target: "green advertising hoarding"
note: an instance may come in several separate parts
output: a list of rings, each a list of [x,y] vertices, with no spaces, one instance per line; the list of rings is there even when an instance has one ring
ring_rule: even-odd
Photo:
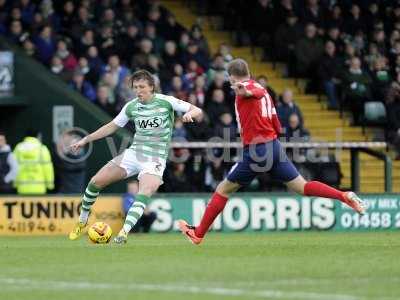
[[[284,231],[307,230],[331,230],[335,231],[354,230],[376,230],[400,228],[400,196],[394,194],[364,195],[363,199],[367,202],[369,208],[366,214],[361,216],[346,205],[338,201],[324,198],[314,198],[285,194],[237,194],[230,198],[222,214],[215,220],[212,229],[216,231],[236,232],[241,231]],[[178,229],[175,221],[182,218],[193,224],[198,224],[205,210],[208,197],[199,195],[187,195],[189,196],[156,197],[151,204],[151,208],[158,213],[158,219],[152,228],[154,231],[165,232]]]
[[[212,227],[213,231],[232,232],[248,232],[301,231],[310,230],[333,231],[380,230],[392,230],[400,228],[400,195],[393,194],[362,195],[369,208],[363,217],[356,213],[346,205],[336,200],[305,197],[290,194],[246,193],[237,193],[229,199],[223,212],[215,221]],[[0,197],[0,235],[65,235],[69,232],[78,219],[81,201],[80,196],[59,196],[27,197],[11,196],[13,197]],[[210,196],[209,194],[194,194],[178,195],[155,195],[148,207],[157,213],[157,219],[152,227],[152,232],[168,232],[178,229],[177,220],[184,219],[195,225],[199,224]],[[89,222],[104,221],[111,225],[115,233],[121,228],[124,219],[121,196],[104,196],[99,197],[93,208]]]

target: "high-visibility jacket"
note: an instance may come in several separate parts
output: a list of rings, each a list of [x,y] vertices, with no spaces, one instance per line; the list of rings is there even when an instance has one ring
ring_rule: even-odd
[[[18,194],[45,194],[47,189],[54,189],[54,172],[50,154],[48,148],[40,142],[37,138],[31,137],[27,137],[14,148],[14,155],[19,165],[19,172],[15,181],[14,184],[17,189]]]

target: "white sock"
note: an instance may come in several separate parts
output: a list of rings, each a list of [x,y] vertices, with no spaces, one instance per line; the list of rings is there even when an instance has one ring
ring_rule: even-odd
[[[144,203],[140,202],[134,202],[127,214],[125,222],[123,226],[123,230],[127,233],[129,233],[132,228],[135,225],[142,215],[146,206]]]
[[[87,223],[90,211],[85,210],[81,209],[80,215],[79,218],[79,222],[85,224]]]

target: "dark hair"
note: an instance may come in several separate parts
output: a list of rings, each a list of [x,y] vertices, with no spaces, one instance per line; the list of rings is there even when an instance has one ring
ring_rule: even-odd
[[[156,87],[156,85],[155,80],[153,76],[149,71],[145,70],[142,69],[137,71],[132,74],[130,79],[131,87],[133,87],[133,82],[135,81],[142,80],[146,80],[151,87],[153,87],[153,91],[155,91]]]
[[[4,131],[0,129],[0,136],[5,136],[5,131]]]
[[[250,73],[248,65],[246,61],[240,58],[237,58],[228,63],[227,70],[228,74],[231,75],[239,77],[246,77],[250,76]]]
[[[30,128],[26,130],[25,135],[27,137],[38,137],[39,133],[39,131],[35,129]]]

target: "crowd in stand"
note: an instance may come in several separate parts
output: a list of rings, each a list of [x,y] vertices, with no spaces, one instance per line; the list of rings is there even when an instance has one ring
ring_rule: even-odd
[[[188,29],[181,26],[175,16],[161,6],[157,0],[84,0],[76,1],[24,0],[14,1],[0,0],[0,33],[23,48],[26,53],[46,65],[51,72],[63,80],[72,88],[112,116],[116,115],[125,103],[135,97],[128,80],[130,73],[140,68],[148,69],[157,79],[161,91],[204,108],[205,116],[193,124],[183,124],[177,117],[173,139],[179,141],[205,141],[214,136],[236,140],[238,135],[234,114],[234,95],[227,80],[225,65],[233,58],[228,45],[221,44],[218,53],[211,53],[200,26],[195,25]],[[391,131],[388,136],[400,145],[398,117],[400,98],[400,77],[396,75],[400,68],[400,23],[400,7],[394,6],[389,11],[371,1],[325,1],[309,0],[303,1],[281,0],[276,1],[262,0],[223,0],[219,1],[198,1],[199,6],[207,6],[205,12],[225,14],[225,28],[235,30],[238,43],[249,43],[265,48],[265,58],[288,62],[288,75],[312,77],[314,84],[310,88],[321,88],[327,93],[330,108],[335,109],[344,101],[354,113],[356,123],[363,103],[370,98],[385,102],[389,107],[388,122],[397,123],[396,131]],[[180,149],[173,152],[178,157],[187,155],[189,159],[184,163],[171,163],[165,175],[164,191],[183,192],[212,190],[234,163],[216,159],[208,162],[201,150],[191,151]],[[257,81],[265,87],[273,98],[287,138],[296,137],[308,141],[309,133],[304,127],[304,120],[300,109],[295,103],[291,89],[278,96],[269,84],[267,76],[260,76]],[[262,177],[254,186],[264,188]],[[215,156],[219,156],[222,150],[215,149]]]
[[[386,118],[383,123],[388,141],[392,143],[400,153],[400,43],[400,1],[352,0],[273,0],[224,0],[222,5],[215,7],[211,1],[197,1],[197,5],[204,11],[225,15],[225,28],[235,31],[237,43],[250,43],[264,48],[264,58],[288,63],[288,76],[305,77],[311,79],[307,90],[326,93],[329,108],[349,110],[352,114],[353,124],[362,125],[366,121],[365,102],[379,102],[386,107]]]

